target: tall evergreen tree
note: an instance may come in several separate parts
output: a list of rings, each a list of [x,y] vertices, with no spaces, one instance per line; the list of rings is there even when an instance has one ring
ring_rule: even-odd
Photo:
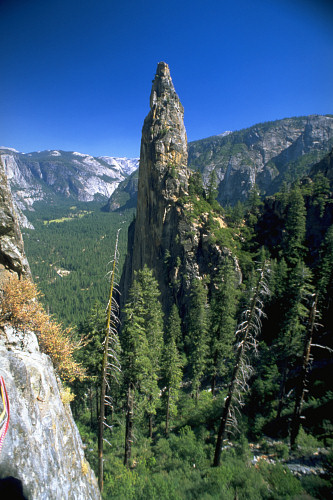
[[[151,373],[140,390],[145,396],[145,411],[148,418],[149,432],[149,436],[152,437],[153,425],[153,418],[156,413],[156,409],[159,399],[159,389],[157,383],[161,376],[161,362],[163,343],[163,316],[162,307],[159,299],[160,293],[156,279],[153,276],[153,272],[145,266],[143,270],[139,271],[136,275],[136,279],[140,285],[145,312],[144,317],[144,326],[149,347],[149,354],[151,365]]]
[[[225,401],[217,437],[213,466],[219,466],[223,441],[226,433],[228,423],[232,420],[232,412],[235,407],[235,403],[240,404],[240,398],[243,392],[247,387],[247,382],[252,370],[249,360],[249,354],[257,348],[257,338],[261,330],[261,318],[263,314],[264,299],[269,293],[266,276],[267,272],[268,264],[265,260],[258,270],[258,274],[255,279],[251,284],[248,293],[248,301],[243,312],[243,317],[241,323],[237,326],[236,337],[237,340],[235,361],[231,381],[229,385],[227,397]]]
[[[313,186],[313,190],[312,205],[319,207],[319,215],[321,219],[325,212],[325,207],[330,197],[330,186],[328,178],[324,176],[324,174],[320,172],[314,178]]]
[[[190,377],[192,385],[192,393],[198,398],[201,382],[206,369],[208,352],[208,336],[209,314],[209,308],[207,300],[207,288],[204,280],[197,278],[192,281],[192,287],[190,297],[190,308],[188,320],[188,332],[187,336],[188,356],[188,364]]]
[[[140,404],[143,412],[148,416],[149,428],[149,435],[152,436],[152,418],[155,413],[159,397],[159,391],[158,382],[160,375],[161,356],[163,344],[163,316],[159,296],[157,281],[153,278],[152,271],[146,267],[142,270],[137,272],[129,294],[129,299],[125,307],[124,316],[125,316],[122,334],[123,362],[122,360],[124,377],[127,389],[126,431],[124,464],[128,466],[131,455],[131,445],[133,441],[133,423],[135,398],[137,398],[136,404]]]
[[[99,486],[101,493],[103,490],[103,454],[104,438],[103,440],[105,421],[105,406],[112,406],[112,400],[111,396],[107,394],[107,388],[110,388],[109,379],[118,374],[121,370],[119,359],[119,342],[117,329],[119,322],[118,313],[119,315],[119,306],[115,299],[116,273],[118,258],[118,245],[119,229],[117,233],[112,268],[110,275],[110,283],[109,298],[106,313],[106,322],[105,335],[103,343],[103,354],[101,374],[100,391],[99,425],[98,444],[98,466]]]
[[[263,205],[260,196],[260,191],[258,186],[255,183],[250,190],[248,199],[246,202],[246,212],[245,216],[246,224],[242,227],[243,245],[244,250],[251,252],[255,252],[257,249],[256,233],[255,228],[259,218],[260,210]]]
[[[322,307],[328,307],[330,301],[332,304],[333,290],[333,225],[328,228],[324,240],[321,246],[320,259],[316,270],[317,286],[318,296],[318,300]]]
[[[216,199],[218,195],[218,178],[215,169],[212,171],[210,175],[208,187],[207,200],[208,198],[209,203],[213,204]]]
[[[177,307],[174,303],[170,314],[166,331],[165,341],[162,360],[162,381],[165,388],[164,394],[166,418],[165,429],[167,435],[169,431],[169,421],[171,416],[176,416],[177,412],[177,403],[179,396],[180,385],[182,380],[182,362],[180,354],[177,347],[177,341],[181,335],[181,324]]]
[[[279,335],[275,343],[275,349],[281,374],[279,400],[277,418],[280,418],[285,400],[285,391],[290,369],[297,364],[298,360],[301,355],[304,331],[305,331],[304,320],[308,314],[308,310],[306,306],[306,299],[311,291],[311,274],[308,268],[300,260],[295,267],[289,271],[284,294],[281,298],[282,312],[283,312],[279,326]]]
[[[295,403],[293,415],[291,423],[290,441],[291,449],[296,448],[296,439],[299,434],[301,414],[304,398],[308,372],[310,361],[311,345],[315,326],[315,322],[317,314],[317,296],[315,293],[312,297],[312,303],[310,307],[309,317],[307,321],[306,332],[303,343],[303,355],[301,363],[301,369],[295,392]]]
[[[142,297],[142,290],[140,284],[135,280],[129,293],[129,298],[124,311],[124,322],[121,339],[122,341],[122,362],[124,381],[127,391],[126,423],[125,446],[124,465],[129,465],[133,440],[134,410],[134,406],[135,394],[138,388],[152,371],[149,353],[149,348],[144,325],[144,305]]]
[[[86,378],[82,381],[74,381],[72,384],[76,396],[73,402],[73,411],[76,417],[86,409],[86,400],[88,397],[90,414],[90,423],[91,429],[95,426],[95,422],[98,420],[99,408],[99,380],[102,367],[103,351],[103,342],[105,335],[105,311],[100,303],[96,301],[90,311],[86,319],[79,325],[78,330],[79,335],[85,339],[86,343],[85,348],[78,351],[77,356],[77,360],[83,365],[86,370]]]
[[[212,393],[214,396],[217,377],[225,375],[233,353],[233,340],[236,323],[236,312],[239,293],[236,284],[236,279],[233,259],[227,259],[220,271],[212,292],[210,322],[210,349],[211,371],[211,381]]]
[[[290,266],[295,266],[300,259],[304,256],[305,250],[304,243],[306,227],[306,210],[303,195],[299,183],[297,183],[290,192],[288,198],[288,202],[286,210],[285,228],[282,246],[283,244],[283,255],[289,267]]]

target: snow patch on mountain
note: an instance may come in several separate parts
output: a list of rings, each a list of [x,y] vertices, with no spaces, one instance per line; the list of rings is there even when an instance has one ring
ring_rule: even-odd
[[[128,175],[129,175],[136,170],[139,166],[139,158],[114,157],[103,156],[97,157],[115,168],[126,173]]]
[[[0,146],[0,150],[6,150],[11,151],[15,153],[19,153],[20,152],[15,149],[10,147]],[[25,153],[20,153],[23,154]]]
[[[54,196],[75,199],[79,201],[93,201],[97,196],[109,198],[121,182],[131,173],[138,168],[139,158],[96,157],[78,152],[70,152],[55,150],[38,151],[25,154],[20,153],[12,148],[0,148],[0,154],[12,191],[15,205],[18,212],[25,210],[32,210],[34,202],[52,200]]]
[[[84,157],[89,156],[88,154],[84,154],[79,152],[72,152],[72,154],[77,156]]]
[[[223,133],[219,134],[218,133],[218,137],[223,137],[227,136],[233,132],[231,131],[224,131]]]

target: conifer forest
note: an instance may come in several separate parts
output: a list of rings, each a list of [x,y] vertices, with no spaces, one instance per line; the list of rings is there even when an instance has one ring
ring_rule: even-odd
[[[188,217],[203,225],[211,244],[229,248],[230,252],[215,273],[190,280],[186,310],[163,304],[157,277],[147,265],[135,273],[125,304],[119,309],[118,285],[127,250],[127,230],[135,214],[134,209],[104,213],[97,204],[57,207],[52,213],[40,204],[31,218],[36,230],[24,230],[25,247],[34,277],[52,314],[66,325],[75,328],[77,338],[84,338],[84,347],[77,351],[76,360],[85,371],[85,377],[67,384],[73,396],[71,407],[85,445],[87,458],[97,474],[104,498],[129,499],[323,499],[332,498],[333,443],[332,404],[333,230],[332,221],[333,193],[329,178],[321,172],[282,186],[277,194],[264,198],[255,184],[246,202],[223,207],[216,201],[217,193],[213,178],[205,189],[199,172],[191,176],[188,194],[179,203],[192,205]],[[101,414],[105,424],[102,438],[99,442]],[[105,345],[108,330],[111,334],[111,344]],[[115,253],[116,234],[120,226],[118,246]],[[115,280],[111,297],[110,276]],[[166,266],[172,256],[165,255]],[[107,372],[105,388],[102,383]]]

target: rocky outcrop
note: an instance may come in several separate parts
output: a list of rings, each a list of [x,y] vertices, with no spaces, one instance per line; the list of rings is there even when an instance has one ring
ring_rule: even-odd
[[[25,256],[23,242],[12,200],[11,192],[9,188],[6,175],[0,157],[0,273],[5,269],[17,273],[19,276],[24,275],[30,275],[30,270],[28,262]]]
[[[150,111],[144,122],[142,133],[138,187],[137,211],[136,220],[129,228],[128,252],[121,282],[122,296],[122,301],[126,301],[127,293],[134,277],[134,272],[142,268],[146,265],[153,269],[158,280],[164,298],[168,296],[165,272],[165,261],[166,255],[178,255],[180,248],[173,248],[177,243],[176,237],[180,220],[177,204],[179,197],[187,192],[189,173],[187,167],[187,146],[186,133],[183,121],[184,110],[175,91],[167,64],[160,62],[157,67],[155,78],[153,82],[150,99]]]
[[[138,170],[135,170],[128,178],[121,182],[117,188],[109,199],[107,203],[103,208],[103,211],[110,212],[118,210],[118,209],[125,210],[129,208],[135,208],[137,204],[138,180]]]
[[[8,431],[4,441],[0,457],[0,479],[12,476],[22,482],[24,494],[30,500],[50,500],[69,499],[86,500],[101,499],[94,475],[84,457],[83,445],[72,416],[66,393],[56,375],[49,357],[40,352],[36,336],[33,332],[16,330],[8,322],[10,318],[2,318],[0,325],[0,375],[4,378],[9,398],[10,408],[10,418]],[[22,239],[13,207],[11,194],[3,168],[0,163],[0,300],[3,282],[11,275],[24,279],[30,275],[29,266],[25,256]],[[0,399],[0,414],[3,409]]]
[[[70,499],[85,500],[100,499],[96,478],[85,458],[82,442],[72,416],[66,393],[57,379],[49,357],[39,351],[37,339],[34,333],[14,330],[10,325],[0,330],[0,357],[1,361],[0,372],[5,381],[10,403],[10,422],[3,446],[0,459],[0,478],[12,476],[22,481],[24,493],[29,500],[49,500]]]
[[[325,156],[322,160],[312,167],[309,176],[313,177],[321,172],[329,181],[332,189],[333,185],[333,149],[332,149],[329,154]]]
[[[201,214],[200,220],[191,217],[191,207],[188,201],[189,181],[192,173],[187,167],[187,141],[183,118],[184,110],[175,91],[167,64],[162,62],[158,64],[150,98],[150,111],[144,122],[142,133],[138,188],[137,212],[136,219],[129,228],[128,253],[121,282],[122,302],[126,301],[128,291],[135,272],[146,265],[153,270],[160,287],[164,309],[168,310],[173,302],[178,304],[182,317],[186,316],[186,311],[191,280],[195,277],[213,273],[229,251],[221,248],[211,241],[205,225],[208,214]]]

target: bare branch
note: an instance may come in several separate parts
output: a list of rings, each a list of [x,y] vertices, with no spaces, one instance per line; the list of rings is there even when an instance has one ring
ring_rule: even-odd
[[[328,351],[332,353],[333,353],[333,349],[329,348],[329,347],[318,344],[312,344],[311,342],[311,347],[316,347],[327,350]]]

